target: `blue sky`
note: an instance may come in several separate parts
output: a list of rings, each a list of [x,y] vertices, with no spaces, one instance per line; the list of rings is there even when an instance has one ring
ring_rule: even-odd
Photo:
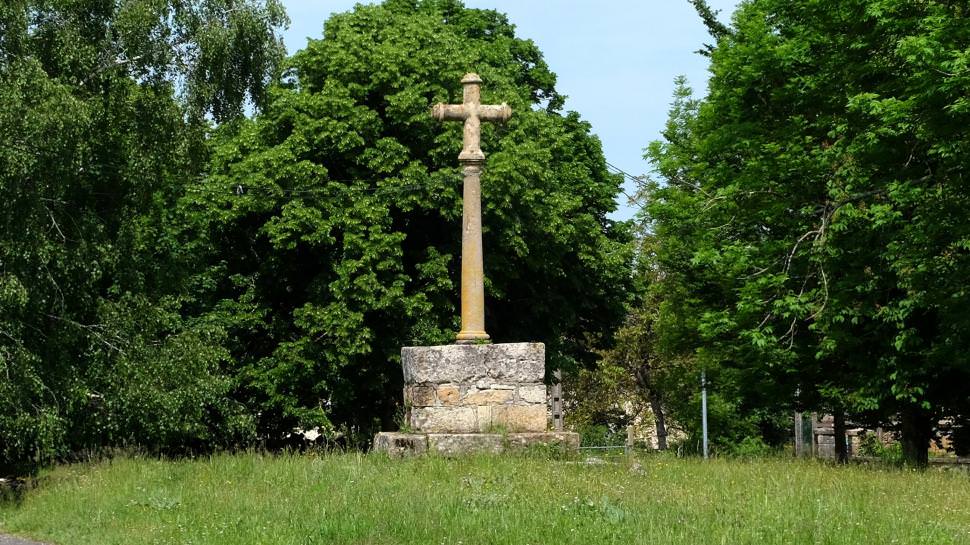
[[[650,166],[643,158],[643,150],[650,141],[658,139],[667,117],[675,76],[686,75],[697,95],[706,92],[707,59],[695,53],[710,37],[688,1],[681,0],[464,0],[467,7],[495,9],[508,15],[519,37],[533,40],[544,53],[547,62],[558,77],[557,89],[567,96],[566,109],[575,111],[592,124],[593,132],[601,138],[607,161],[633,175],[649,174]],[[307,37],[320,38],[324,22],[331,13],[350,10],[358,2],[353,0],[283,0],[292,22],[283,36],[289,53],[305,47]],[[711,7],[721,11],[720,18],[727,22],[737,0],[708,0]],[[628,219],[635,212],[621,195],[617,219]],[[632,194],[632,183],[626,189]]]

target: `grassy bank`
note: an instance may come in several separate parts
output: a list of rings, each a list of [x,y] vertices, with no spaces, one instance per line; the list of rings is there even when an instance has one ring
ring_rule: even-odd
[[[19,503],[0,506],[0,531],[38,538],[60,545],[237,544],[555,544],[635,543],[680,544],[970,544],[970,477],[965,473],[888,471],[783,460],[705,462],[646,455],[633,464],[584,465],[531,458],[416,459],[397,462],[370,455],[285,456],[275,457],[249,454],[190,461],[122,459],[95,465],[66,466],[55,469]]]

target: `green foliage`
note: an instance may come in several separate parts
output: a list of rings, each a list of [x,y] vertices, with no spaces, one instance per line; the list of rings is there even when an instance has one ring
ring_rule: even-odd
[[[941,1],[915,2],[854,1],[822,4],[808,1],[754,0],[741,4],[728,34],[722,34],[712,53],[709,97],[695,102],[682,82],[663,141],[652,144],[647,153],[666,183],[648,188],[645,220],[661,242],[656,259],[664,274],[663,343],[667,349],[691,356],[715,375],[722,368],[746,407],[781,413],[793,405],[827,410],[844,408],[856,419],[878,424],[899,417],[912,462],[924,458],[934,420],[966,412],[967,398],[964,386],[970,378],[966,277],[970,271],[966,241],[970,227],[967,179],[970,142],[965,129],[970,118],[967,98],[970,94],[970,15],[965,4]]]
[[[81,451],[124,445],[169,454],[283,439],[296,427],[313,428],[351,443],[364,442],[374,426],[391,426],[398,394],[400,345],[450,342],[456,325],[460,208],[459,127],[439,125],[427,113],[431,102],[457,99],[458,81],[465,71],[478,70],[486,80],[485,100],[510,102],[517,114],[508,126],[484,128],[489,170],[484,174],[489,325],[494,340],[543,340],[555,367],[580,367],[610,339],[629,287],[629,227],[606,220],[621,180],[607,172],[599,143],[576,113],[563,113],[554,78],[533,42],[517,39],[507,18],[493,11],[469,10],[456,1],[391,1],[331,18],[322,37],[285,63],[277,29],[287,21],[278,0],[193,0],[93,2],[16,0],[0,6],[0,181],[6,204],[0,214],[0,394],[0,474],[22,473]],[[241,118],[248,102],[261,114],[253,120]]]
[[[515,113],[507,126],[483,126],[483,147],[489,156],[483,182],[487,328],[494,341],[545,341],[550,368],[574,368],[592,359],[592,350],[605,344],[622,313],[629,281],[629,226],[608,220],[621,179],[608,173],[599,143],[576,113],[561,114],[562,97],[554,90],[555,77],[532,42],[516,38],[509,20],[494,11],[467,9],[458,1],[396,1],[332,16],[325,24],[324,35],[293,56],[282,82],[271,89],[266,109],[256,118],[224,126],[213,140],[211,172],[191,187],[179,205],[185,221],[184,240],[202,245],[208,269],[196,278],[205,304],[204,319],[225,328],[240,380],[240,393],[259,414],[259,431],[271,440],[293,427],[336,426],[349,431],[392,426],[400,391],[399,351],[402,345],[450,343],[457,328],[461,211],[460,124],[439,124],[428,113],[433,102],[461,100],[459,80],[469,70],[482,74],[485,103],[509,102]]]
[[[742,458],[753,458],[770,456],[779,452],[778,449],[769,445],[759,436],[747,436],[730,447],[729,453],[734,456]]]
[[[161,301],[164,294],[179,294],[188,261],[165,230],[177,194],[204,167],[205,118],[225,120],[239,113],[246,98],[259,102],[283,50],[273,30],[285,20],[276,3],[197,0],[97,2],[13,0],[0,6],[0,188],[5,203],[0,212],[0,376],[0,474],[22,473],[82,447],[151,441],[159,450],[210,437],[232,416],[220,367],[225,357],[217,327],[179,323],[180,303]]]
[[[633,378],[627,369],[605,357],[593,368],[579,370],[578,374],[565,376],[563,387],[566,424],[586,437],[588,431],[594,435],[599,435],[598,429],[606,430],[613,429],[620,433],[631,423],[632,417],[647,409],[636,388]]]
[[[586,447],[613,446],[623,446],[626,442],[626,427],[612,426],[606,424],[588,423],[583,423],[574,428],[580,435],[581,439],[581,446]]]
[[[861,440],[858,454],[864,457],[868,457],[891,466],[901,466],[904,462],[903,452],[901,446],[898,442],[894,442],[888,445],[879,440],[875,435],[867,434]]]
[[[149,451],[179,454],[217,447],[252,443],[255,431],[252,416],[229,396],[235,383],[221,371],[228,359],[228,351],[222,348],[226,332],[208,323],[187,323],[181,318],[177,301],[163,299],[155,304],[144,297],[126,297],[116,302],[103,302],[99,312],[101,327],[99,337],[87,354],[89,361],[85,396],[89,402],[79,411],[77,431],[93,449],[101,445],[135,445]]]

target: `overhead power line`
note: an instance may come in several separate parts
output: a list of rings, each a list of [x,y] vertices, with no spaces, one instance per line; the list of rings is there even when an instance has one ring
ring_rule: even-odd
[[[624,170],[614,165],[608,161],[606,161],[607,168],[613,170],[617,174],[624,176],[624,178],[634,182],[638,187],[644,183],[642,177],[637,177],[630,174]],[[620,187],[621,193],[628,198],[631,204],[637,201],[637,199],[626,192],[624,188]]]

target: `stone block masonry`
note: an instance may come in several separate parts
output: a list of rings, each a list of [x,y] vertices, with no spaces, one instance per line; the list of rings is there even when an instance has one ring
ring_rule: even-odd
[[[450,345],[419,347],[406,347],[402,349],[402,364],[405,383],[409,385],[454,383],[461,384],[473,383],[542,384],[545,372],[545,348],[543,343],[512,343],[508,344]]]
[[[394,457],[425,454],[458,455],[473,453],[496,453],[542,445],[574,450],[579,447],[579,435],[571,432],[548,432],[548,406],[544,381],[545,367],[545,346],[540,343],[515,343],[511,344],[462,344],[426,347],[408,347],[402,349],[402,364],[405,382],[404,397],[407,413],[406,431],[380,433],[375,437],[374,449]]]
[[[405,381],[404,398],[408,413],[408,424],[413,432],[424,433],[544,432],[547,428],[547,404],[544,380],[545,345],[539,343],[517,343],[511,344],[450,345],[426,347],[409,347],[402,349],[402,363]]]

